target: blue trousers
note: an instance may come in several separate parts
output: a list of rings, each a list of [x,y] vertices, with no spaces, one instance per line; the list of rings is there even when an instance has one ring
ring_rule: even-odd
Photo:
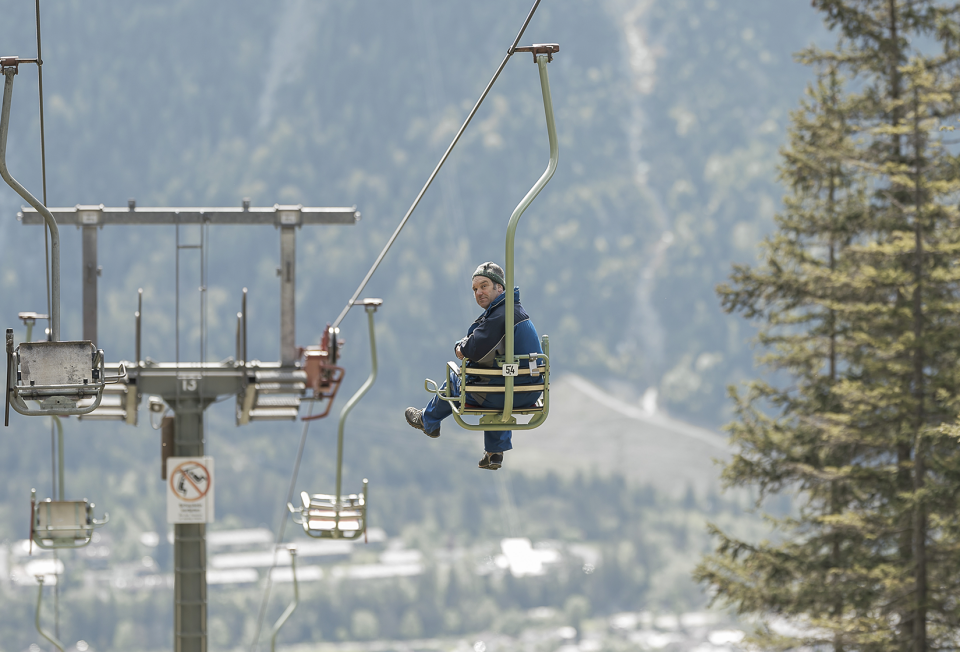
[[[432,432],[438,429],[442,420],[452,414],[453,410],[450,403],[436,396],[427,404],[421,417],[426,431]],[[512,449],[512,431],[484,431],[484,448],[486,452],[503,452]],[[483,407],[500,408],[504,407],[504,393],[486,393],[482,395],[472,394],[467,395],[468,401]],[[514,408],[521,408],[529,407],[535,404],[539,398],[539,394],[531,392],[514,393]],[[459,376],[448,369],[448,379],[441,387],[440,394],[445,393],[445,389],[449,384],[452,389],[452,396],[460,396],[460,387]]]

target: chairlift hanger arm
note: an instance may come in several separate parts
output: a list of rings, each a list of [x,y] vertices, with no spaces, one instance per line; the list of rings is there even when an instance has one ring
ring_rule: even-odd
[[[365,307],[367,313],[371,358],[371,373],[364,383],[342,408],[338,426],[338,441],[336,491],[337,500],[339,504],[341,493],[344,429],[346,418],[355,406],[363,397],[375,382],[378,371],[377,353],[375,336],[374,315],[377,309],[382,303],[382,299],[365,299],[361,302]]]
[[[275,652],[276,646],[276,640],[278,633],[297,607],[299,603],[299,592],[296,571],[296,547],[291,545],[288,549],[290,554],[294,593],[293,600],[288,606],[276,622],[272,630],[271,639],[271,652]]]
[[[11,57],[0,59],[0,69],[5,77],[2,105],[0,112],[0,177],[39,213],[50,229],[51,241],[51,314],[50,324],[52,341],[60,341],[60,243],[59,232],[56,221],[45,206],[12,176],[7,168],[6,155],[14,77],[17,73],[17,66],[10,62]]]
[[[515,297],[513,292],[514,284],[514,262],[516,230],[521,216],[550,180],[556,171],[559,156],[558,143],[547,66],[554,52],[559,51],[559,44],[529,46],[534,55],[539,71],[549,146],[549,158],[547,167],[541,176],[515,209],[508,224],[505,246],[505,279],[509,305],[505,311],[505,349],[504,364],[513,364],[515,355],[514,344],[514,313]],[[506,389],[505,404],[502,419],[504,423],[509,421],[513,403],[514,381],[513,377],[506,377],[505,382]]]
[[[43,593],[43,588],[44,582],[43,575],[38,575],[37,578],[39,586],[35,619],[35,625],[38,633],[46,639],[57,648],[60,652],[64,652],[65,649],[62,643],[51,633],[46,631],[41,627],[40,620],[40,615]]]

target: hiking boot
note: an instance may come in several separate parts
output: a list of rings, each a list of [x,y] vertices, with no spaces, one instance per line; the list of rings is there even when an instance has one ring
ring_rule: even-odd
[[[405,411],[405,419],[409,425],[424,432],[428,436],[432,438],[436,438],[440,436],[440,430],[439,426],[435,431],[427,431],[424,426],[422,418],[423,411],[420,409],[412,407],[408,407]]]
[[[496,470],[501,468],[503,460],[503,453],[493,453],[485,452],[483,459],[481,459],[478,465],[480,469]]]

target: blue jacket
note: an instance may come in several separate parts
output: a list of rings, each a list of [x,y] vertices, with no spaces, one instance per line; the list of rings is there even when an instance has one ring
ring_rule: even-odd
[[[456,344],[465,357],[474,365],[487,368],[495,366],[495,358],[505,354],[505,316],[506,292],[493,301],[469,328],[466,336]],[[532,321],[521,305],[519,287],[514,287],[514,355],[542,353],[540,338]],[[541,382],[541,377],[525,375],[516,377],[515,384],[532,384]],[[504,385],[504,376],[483,376],[491,384]]]

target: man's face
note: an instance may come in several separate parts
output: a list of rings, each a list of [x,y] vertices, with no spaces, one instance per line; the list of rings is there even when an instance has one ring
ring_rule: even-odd
[[[502,292],[502,287],[496,284],[488,278],[483,276],[474,276],[472,286],[475,299],[479,306],[485,310]]]

